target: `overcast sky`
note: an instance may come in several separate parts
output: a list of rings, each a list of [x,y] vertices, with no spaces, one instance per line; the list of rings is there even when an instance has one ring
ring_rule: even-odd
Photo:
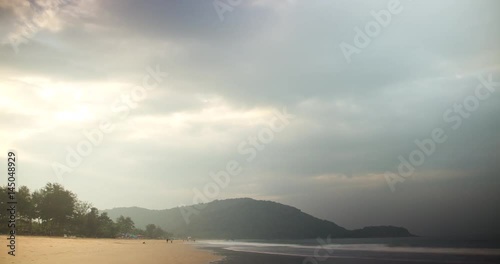
[[[128,206],[162,209],[193,203],[194,189],[202,191],[214,181],[209,173],[225,170],[228,163],[235,160],[242,169],[212,199],[247,197],[277,201],[348,228],[387,224],[408,227],[412,233],[423,235],[449,235],[497,232],[500,219],[500,91],[480,87],[483,100],[477,98],[476,91],[488,77],[500,83],[500,2],[494,0],[442,1],[401,1],[398,6],[390,1],[267,0],[221,1],[70,1],[0,0],[0,151],[15,150],[19,157],[18,183],[37,190],[49,182],[57,182],[100,209]],[[436,144],[435,149],[411,175],[390,188],[384,174],[389,171],[397,174],[400,154],[406,161],[417,147],[413,141],[429,138],[435,129],[442,129],[446,142]],[[369,43],[360,48],[355,42],[355,36],[377,21],[371,13],[388,14],[391,4],[394,12],[387,23],[369,37]],[[77,165],[66,162],[70,152],[90,146],[84,133],[112,125],[112,131],[92,135],[97,141]],[[269,132],[270,122],[284,109],[295,118],[280,123],[280,131]],[[254,148],[256,156],[248,162],[252,136],[267,143]],[[465,102],[470,104],[461,115],[454,106]],[[341,43],[349,45],[356,52],[345,55]],[[147,84],[157,88],[142,90]]]

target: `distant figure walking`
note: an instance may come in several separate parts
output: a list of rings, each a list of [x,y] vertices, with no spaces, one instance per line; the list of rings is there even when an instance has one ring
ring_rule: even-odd
[[[167,244],[169,241],[169,239],[166,239]]]

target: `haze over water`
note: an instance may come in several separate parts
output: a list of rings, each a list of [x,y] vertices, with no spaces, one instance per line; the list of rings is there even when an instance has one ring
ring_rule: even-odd
[[[220,250],[219,252],[228,256],[222,263],[246,263],[243,259],[258,258],[254,261],[269,261],[260,263],[277,263],[274,261],[287,261],[285,263],[366,263],[450,263],[462,264],[471,263],[483,264],[500,262],[500,241],[488,239],[449,239],[427,238],[374,238],[372,239],[333,239],[327,244],[320,244],[315,240],[264,241],[215,241],[201,241],[200,247]]]

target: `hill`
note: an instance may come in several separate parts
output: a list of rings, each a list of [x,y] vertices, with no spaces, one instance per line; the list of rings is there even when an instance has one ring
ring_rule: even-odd
[[[397,237],[412,236],[406,229],[399,227],[386,226],[380,227],[369,227],[351,231],[339,226],[332,222],[314,217],[303,212],[296,208],[270,201],[260,201],[248,198],[217,200],[203,205],[203,209],[199,210],[194,206],[179,207],[165,210],[151,210],[137,207],[119,208],[105,210],[113,220],[121,215],[131,217],[137,227],[143,228],[148,224],[155,224],[172,233],[177,237],[185,237],[190,236],[198,238],[215,239],[302,239],[322,237]],[[188,225],[181,213],[181,208],[184,212],[197,211],[189,217]]]

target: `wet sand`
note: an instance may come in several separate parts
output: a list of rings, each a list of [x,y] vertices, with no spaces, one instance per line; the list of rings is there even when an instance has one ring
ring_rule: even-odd
[[[167,263],[180,264],[207,264],[221,258],[209,252],[197,249],[193,245],[186,244],[181,241],[175,241],[167,244],[165,240],[149,240],[139,239],[135,240],[117,239],[99,239],[34,237],[20,236],[16,238],[16,256],[12,256],[8,254],[9,248],[6,246],[8,241],[6,236],[0,236],[1,245],[0,256],[0,263],[5,264],[23,264],[27,263],[48,264],[85,264],[89,263],[124,264],[132,263],[163,264]]]

